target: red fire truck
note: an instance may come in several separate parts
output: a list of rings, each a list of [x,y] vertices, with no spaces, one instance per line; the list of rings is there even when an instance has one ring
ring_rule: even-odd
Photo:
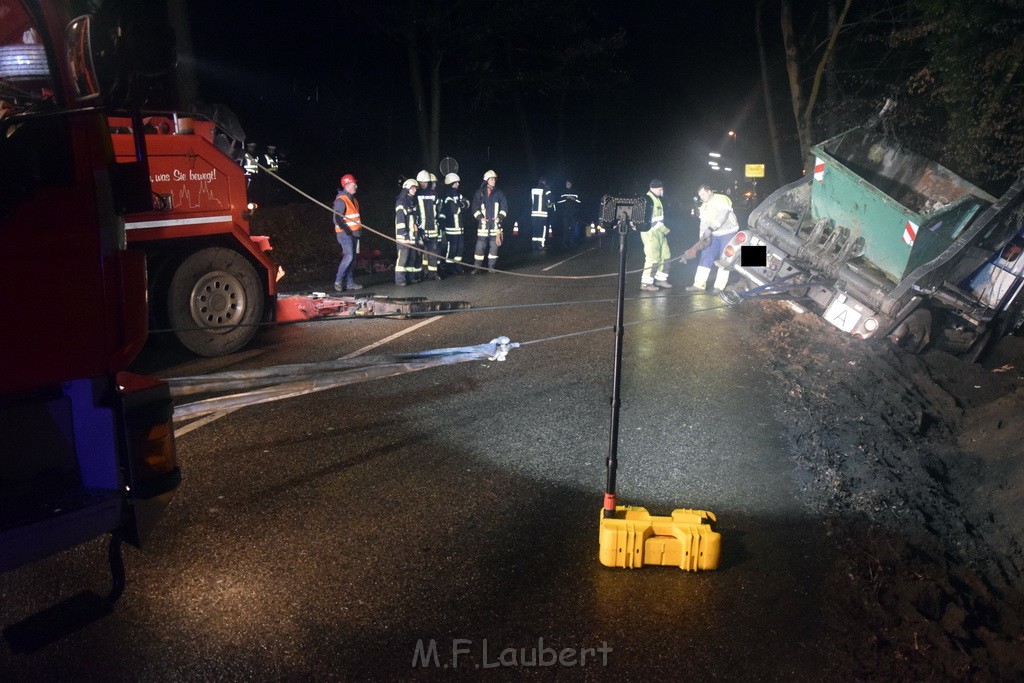
[[[128,244],[146,254],[150,278],[149,292],[152,324],[161,329],[172,329],[180,343],[198,355],[217,356],[237,351],[249,343],[261,322],[273,319],[277,280],[283,272],[269,254],[271,248],[268,237],[250,235],[249,217],[253,206],[247,197],[247,179],[242,169],[226,151],[232,142],[212,121],[169,114],[148,115],[142,121],[153,200],[145,211],[132,213],[125,218]],[[127,117],[110,117],[114,149],[119,161],[130,161],[136,157],[135,139],[138,132]]]
[[[180,482],[171,423],[172,401],[165,383],[125,371],[147,338],[146,263],[143,253],[127,248],[125,217],[152,205],[143,136],[134,133],[133,157],[116,164],[107,118],[126,84],[139,56],[118,53],[132,32],[101,14],[74,17],[62,3],[37,0],[0,0],[0,283],[11,307],[0,332],[0,571],[4,572],[108,533],[112,534],[111,567],[119,564],[121,539],[140,545]]]

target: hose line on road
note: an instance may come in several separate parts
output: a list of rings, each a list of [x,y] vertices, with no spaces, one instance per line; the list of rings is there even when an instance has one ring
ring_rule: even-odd
[[[251,370],[226,372],[166,379],[174,398],[242,389],[247,391],[226,396],[211,398],[176,406],[173,415],[175,420],[188,420],[252,405],[294,397],[356,383],[385,378],[429,368],[477,360],[504,361],[509,350],[541,343],[614,330],[614,326],[603,326],[521,342],[511,342],[508,337],[499,337],[486,344],[474,346],[445,348],[405,354],[391,354],[298,364],[289,364]],[[624,323],[623,328],[729,307],[727,303],[673,314],[651,317]]]
[[[248,371],[232,372],[168,379],[173,397],[245,388],[252,390],[188,403],[174,407],[173,419],[177,421],[192,419],[249,406],[308,394],[351,384],[389,377],[429,368],[477,360],[504,361],[509,350],[520,346],[505,337],[499,337],[486,344],[466,347],[456,347],[415,353],[365,357],[316,363],[294,364]]]

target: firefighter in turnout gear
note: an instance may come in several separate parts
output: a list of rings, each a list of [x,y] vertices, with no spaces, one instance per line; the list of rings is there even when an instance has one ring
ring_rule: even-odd
[[[268,144],[266,153],[264,155],[264,166],[270,173],[277,173],[279,170],[279,159],[276,150],[276,146]]]
[[[445,259],[453,273],[463,273],[462,265],[464,249],[464,210],[470,206],[460,191],[460,177],[455,173],[448,173],[443,180],[447,188],[440,206],[440,215],[441,223],[446,239],[446,248]]]
[[[415,197],[418,208],[419,223],[424,249],[426,253],[422,254],[422,265],[426,270],[426,279],[441,280],[438,268],[440,245],[440,233],[437,218],[437,198],[432,186],[431,180],[432,174],[425,170],[421,170],[417,175],[416,179],[419,186]]]
[[[240,160],[242,166],[244,170],[247,181],[247,187],[251,187],[254,179],[259,172],[259,160],[255,143],[247,143],[244,151]]]
[[[560,197],[556,206],[556,213],[560,227],[559,241],[562,248],[573,246],[579,241],[578,228],[578,217],[581,203],[578,196],[574,190],[572,181],[567,179],[565,183],[565,190]]]
[[[335,280],[334,287],[335,291],[357,290],[364,288],[354,281],[352,267],[355,255],[358,251],[358,242],[362,228],[359,206],[355,196],[357,189],[357,180],[352,174],[344,174],[340,180],[340,188],[333,205],[335,234],[343,252]]]
[[[532,250],[539,250],[544,249],[546,245],[547,234],[549,227],[549,213],[552,208],[552,197],[550,189],[545,178],[540,178],[537,187],[531,189],[531,214],[532,236]]]
[[[416,244],[416,203],[415,198],[418,188],[417,180],[409,179],[402,184],[402,188],[395,202],[395,234],[397,246],[397,257],[395,269],[395,281],[398,286],[403,286],[415,282],[417,276],[420,272],[420,265],[415,265],[419,260],[419,254],[411,248]]]
[[[487,267],[493,269],[497,260],[501,231],[501,223],[508,215],[508,205],[504,193],[496,187],[497,174],[492,170],[488,170],[483,176],[483,182],[475,194],[471,204],[473,215],[480,222],[474,256],[474,265],[485,266],[485,260]],[[472,274],[481,274],[487,271],[473,269]]]
[[[697,192],[702,202],[699,211],[700,222],[699,235],[701,239],[710,238],[710,243],[702,251],[693,286],[687,287],[687,291],[705,291],[711,268],[729,242],[739,229],[739,225],[733,209],[731,199],[725,194],[716,193],[707,185],[702,185]],[[730,272],[719,267],[713,287],[716,291],[724,290],[728,283]]]
[[[656,291],[660,288],[672,288],[671,284],[667,282],[668,276],[668,262],[671,257],[666,238],[670,231],[664,223],[664,209],[661,198],[664,192],[662,180],[652,179],[647,195],[648,205],[645,222],[650,228],[641,234],[641,239],[644,246],[645,262],[641,277],[641,291]]]

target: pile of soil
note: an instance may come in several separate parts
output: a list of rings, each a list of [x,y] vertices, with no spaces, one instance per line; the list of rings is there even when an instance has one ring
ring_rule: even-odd
[[[884,340],[865,342],[839,332],[813,314],[797,315],[780,302],[753,303],[758,352],[777,381],[777,419],[783,424],[794,461],[800,495],[808,511],[823,519],[831,539],[834,571],[827,581],[825,611],[837,646],[849,658],[840,668],[861,678],[1023,678],[1024,674],[1024,551],[1021,544],[1024,516],[1015,495],[1024,488],[1024,467],[1019,460],[1024,427],[1024,338],[1007,337],[984,366],[966,363],[939,350],[912,357]]]

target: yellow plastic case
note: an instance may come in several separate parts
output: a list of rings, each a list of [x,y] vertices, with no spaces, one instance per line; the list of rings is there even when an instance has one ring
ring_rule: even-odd
[[[614,517],[604,517],[602,512],[600,527],[600,561],[605,566],[623,568],[640,568],[646,565],[674,566],[691,571],[717,569],[720,558],[721,535],[713,530],[709,523],[717,521],[715,515],[707,510],[674,509],[670,516],[651,516],[644,507],[616,506]]]

